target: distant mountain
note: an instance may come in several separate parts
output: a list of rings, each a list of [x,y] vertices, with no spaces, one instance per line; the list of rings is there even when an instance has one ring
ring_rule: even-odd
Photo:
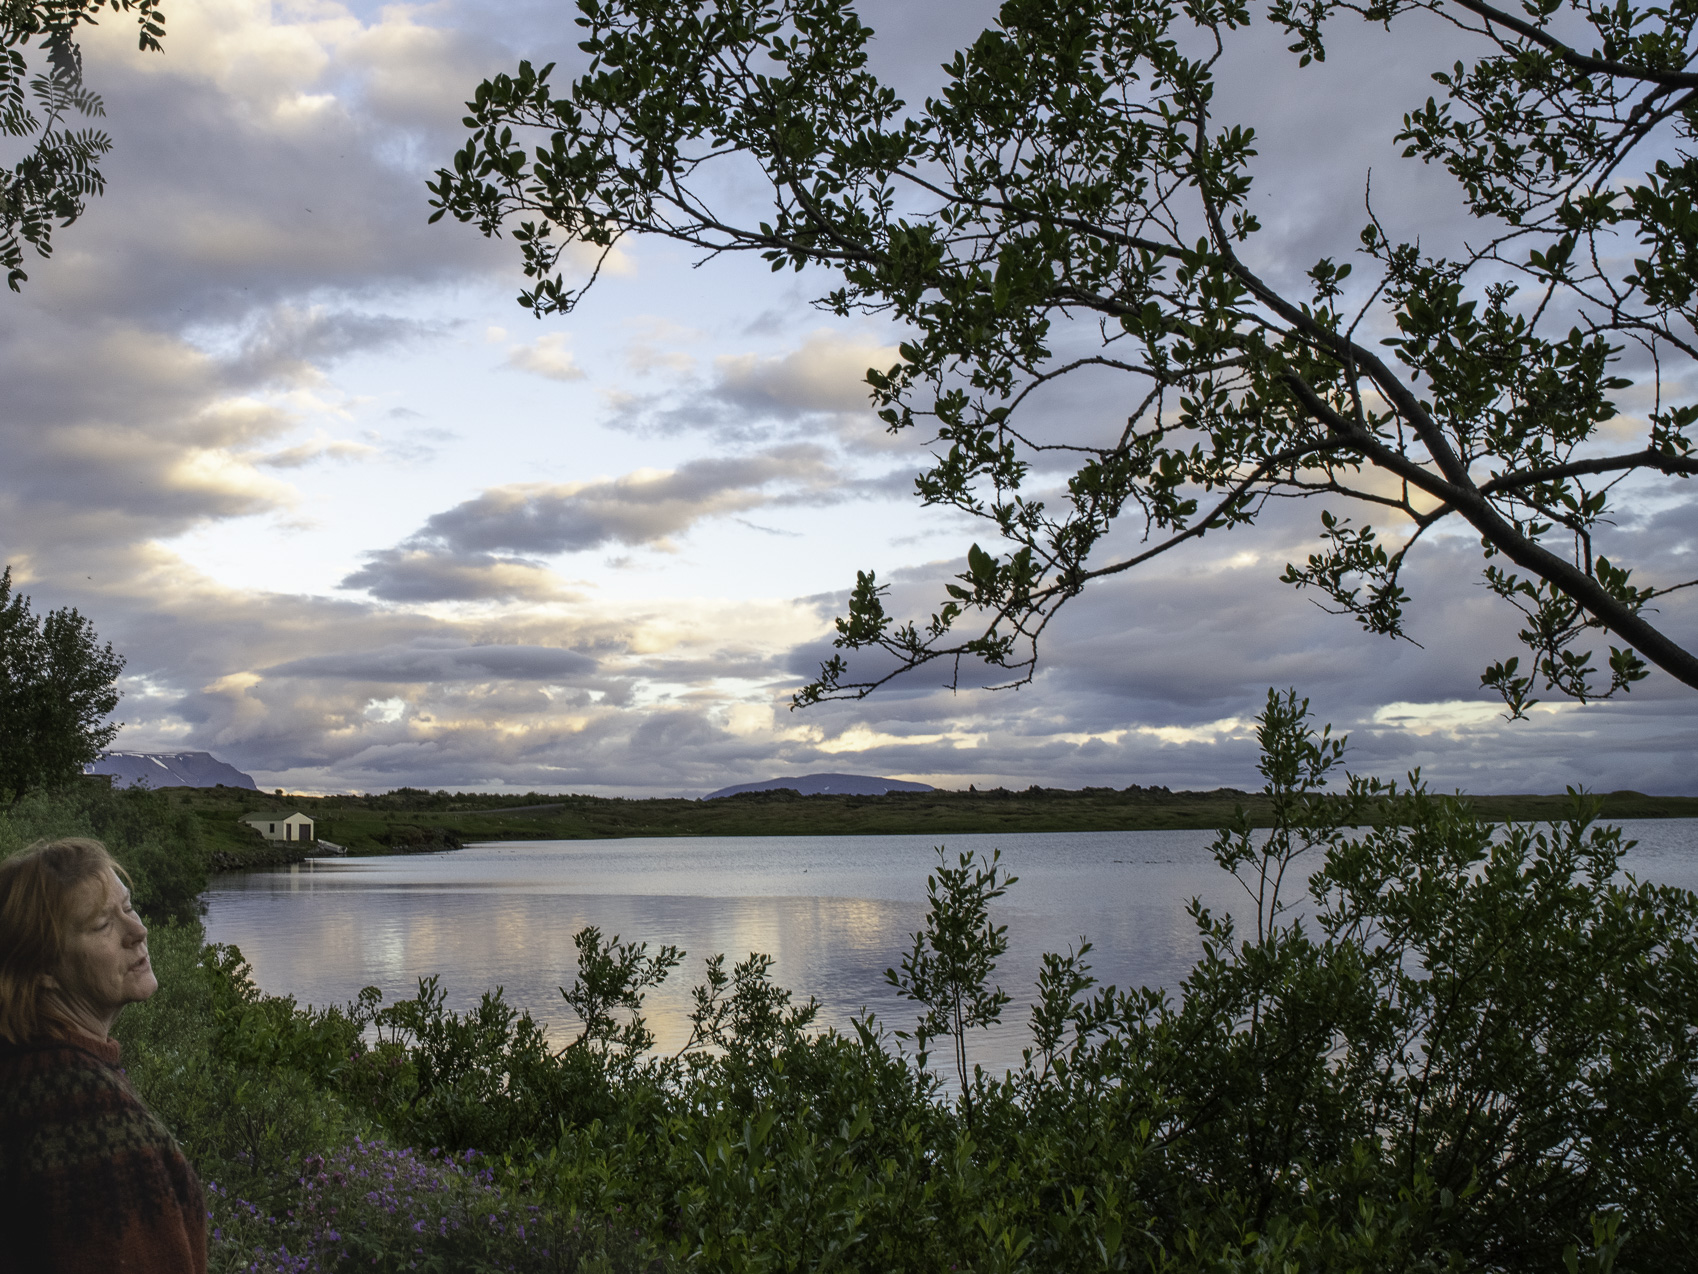
[[[249,775],[203,751],[169,753],[109,752],[85,769],[88,774],[112,774],[114,787],[127,787],[142,783],[151,788],[176,787],[213,787],[219,785],[257,790],[257,784]]]
[[[759,782],[729,786],[710,793],[700,799],[706,800],[727,797],[743,793],[791,789],[803,795],[827,794],[878,795],[893,791],[926,792],[937,790],[928,784],[869,776],[842,774],[814,774],[798,777],[785,777]]]

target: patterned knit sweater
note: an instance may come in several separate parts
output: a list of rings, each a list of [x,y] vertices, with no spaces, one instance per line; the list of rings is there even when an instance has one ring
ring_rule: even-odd
[[[119,1045],[89,1041],[48,1040],[20,1046],[0,1044],[0,1274],[204,1274],[207,1268],[206,1211],[198,1179],[167,1130],[141,1103],[118,1065]]]

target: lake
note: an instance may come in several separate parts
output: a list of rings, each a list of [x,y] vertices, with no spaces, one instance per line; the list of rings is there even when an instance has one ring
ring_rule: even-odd
[[[651,946],[678,945],[686,961],[647,1001],[646,1014],[662,1049],[676,1049],[687,1037],[690,996],[707,956],[724,952],[728,965],[756,950],[774,956],[777,982],[821,1002],[820,1024],[842,1027],[867,1008],[889,1027],[911,1028],[915,1009],[886,984],[883,971],[898,964],[926,913],[926,875],[936,865],[935,836],[688,838],[489,843],[441,854],[312,860],[286,869],[218,875],[207,895],[207,938],[240,946],[263,990],[320,1005],[350,1001],[367,984],[382,988],[387,1002],[413,994],[419,978],[438,973],[451,1007],[464,1008],[498,985],[561,1043],[575,1035],[577,1021],[558,993],[575,971],[572,935],[587,924]],[[1017,1062],[1041,956],[1090,938],[1094,971],[1104,983],[1175,987],[1201,952],[1187,901],[1241,913],[1244,894],[1207,853],[1214,834],[1203,830],[963,835],[945,838],[949,853],[998,850],[1019,881],[993,909],[993,919],[1008,926],[1009,948],[995,980],[1014,997],[1002,1026],[978,1034],[971,1057],[996,1070]],[[1625,863],[1638,878],[1698,889],[1698,820],[1633,820],[1620,825],[1638,844]]]

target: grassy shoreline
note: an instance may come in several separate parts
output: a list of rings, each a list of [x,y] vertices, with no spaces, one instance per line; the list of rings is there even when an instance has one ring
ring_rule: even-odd
[[[268,845],[236,820],[256,810],[305,813],[315,819],[319,836],[360,855],[438,850],[474,841],[606,839],[644,837],[922,834],[944,836],[968,833],[1218,829],[1242,807],[1254,826],[1269,826],[1272,813],[1265,796],[1226,788],[1200,792],[1145,788],[1032,789],[890,794],[881,796],[801,795],[785,790],[704,801],[672,798],[633,799],[534,793],[510,796],[404,789],[380,795],[314,797],[219,788],[162,788],[157,795],[197,820],[216,871],[263,867],[298,861],[312,850],[288,845]],[[1568,795],[1521,794],[1465,797],[1479,817],[1496,822],[1530,822],[1564,818],[1571,806]],[[1600,796],[1602,819],[1698,818],[1698,799],[1616,792]]]

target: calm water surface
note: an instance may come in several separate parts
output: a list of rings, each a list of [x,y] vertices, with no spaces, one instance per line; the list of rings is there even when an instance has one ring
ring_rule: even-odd
[[[911,1027],[914,1010],[883,981],[924,921],[927,873],[936,865],[935,836],[822,836],[491,843],[443,854],[315,860],[282,870],[220,875],[208,895],[208,939],[239,945],[264,990],[316,1004],[347,1002],[365,985],[378,985],[389,1001],[412,994],[420,977],[439,974],[451,1007],[463,1008],[497,985],[563,1042],[576,1031],[576,1019],[558,994],[576,968],[571,936],[587,924],[654,947],[673,943],[687,952],[685,964],[647,1000],[647,1015],[664,1049],[683,1043],[692,988],[708,955],[724,952],[730,963],[756,950],[776,957],[775,978],[802,997],[818,997],[822,1024],[842,1026],[866,1008],[890,1026]],[[1021,878],[992,914],[1008,927],[1010,948],[996,979],[1014,998],[1003,1026],[980,1036],[973,1056],[996,1069],[1017,1061],[1041,954],[1091,940],[1094,972],[1107,984],[1176,987],[1200,952],[1187,901],[1238,911],[1244,895],[1208,856],[1213,833],[1202,831],[958,835],[947,839],[948,852],[1001,850],[1004,864]],[[1639,843],[1626,865],[1639,878],[1698,889],[1698,820],[1642,820],[1621,824]]]

